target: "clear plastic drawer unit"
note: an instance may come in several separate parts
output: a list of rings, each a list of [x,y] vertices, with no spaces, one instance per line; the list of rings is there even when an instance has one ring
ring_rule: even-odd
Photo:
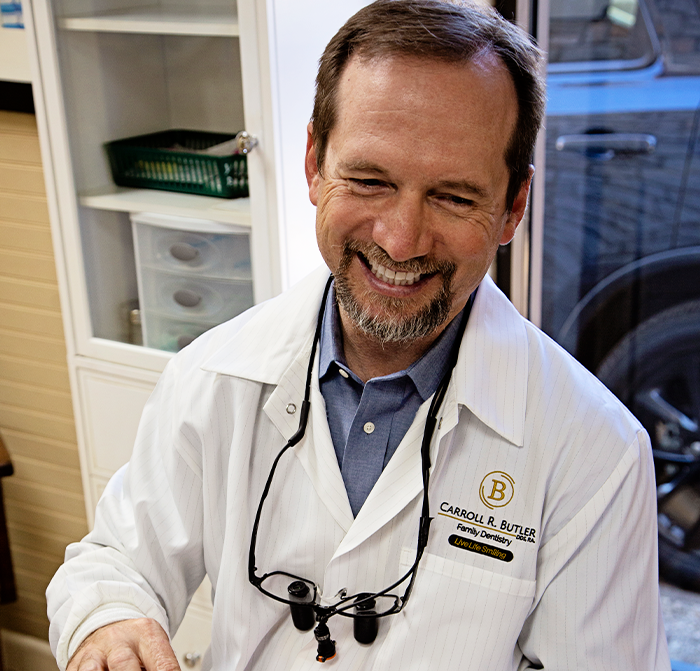
[[[253,305],[249,231],[245,228],[210,221],[143,213],[131,215],[135,248],[140,310],[144,346],[171,351],[178,351],[206,330],[239,314]]]

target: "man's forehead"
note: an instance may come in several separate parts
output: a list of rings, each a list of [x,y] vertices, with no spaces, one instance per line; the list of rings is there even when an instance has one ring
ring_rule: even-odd
[[[423,78],[428,85],[422,90],[413,90],[411,95],[430,97],[431,104],[438,105],[451,93],[450,88],[463,87],[470,90],[474,88],[475,80],[489,89],[490,95],[499,95],[506,104],[511,103],[513,109],[517,111],[517,100],[513,79],[502,59],[490,49],[483,49],[467,60],[450,60],[435,58],[427,58],[401,54],[373,55],[354,54],[348,61],[340,78],[336,101],[338,112],[342,109],[343,103],[350,99],[355,105],[362,100],[356,96],[381,95],[385,88],[391,87],[395,90],[403,84],[410,89],[413,80]],[[437,82],[448,77],[450,81],[450,87],[441,88]],[[432,81],[436,82],[435,86],[430,85]]]
[[[379,53],[359,51],[351,55],[344,67],[340,77],[339,86],[348,81],[346,75],[350,68],[366,71],[396,64],[403,64],[407,69],[414,68],[437,68],[444,67],[449,69],[487,73],[492,76],[499,72],[505,74],[512,83],[512,78],[504,60],[491,48],[486,46],[467,58],[442,58],[438,56],[424,55],[418,55],[401,52],[393,52]]]
[[[514,82],[507,68],[496,54],[485,50],[468,61],[449,61],[400,55],[368,58],[356,55],[351,58],[341,78],[336,101],[336,117],[333,132],[349,123],[367,128],[383,114],[391,119],[395,116],[398,130],[401,123],[410,125],[422,117],[428,126],[434,121],[460,135],[483,131],[511,135],[517,121],[518,105]],[[384,124],[382,131],[388,130]]]

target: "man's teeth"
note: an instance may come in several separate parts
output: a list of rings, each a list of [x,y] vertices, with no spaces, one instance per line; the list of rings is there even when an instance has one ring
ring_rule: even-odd
[[[420,273],[398,271],[394,271],[380,264],[376,264],[370,261],[370,267],[373,274],[379,279],[389,284],[400,286],[412,285],[415,282],[419,281],[421,276]]]

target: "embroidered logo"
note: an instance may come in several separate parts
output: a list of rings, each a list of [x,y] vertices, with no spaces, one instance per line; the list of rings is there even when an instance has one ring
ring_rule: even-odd
[[[512,477],[506,473],[501,471],[493,471],[485,476],[481,482],[479,489],[479,494],[481,501],[487,508],[492,509],[504,507],[510,503],[514,495],[514,481]]]

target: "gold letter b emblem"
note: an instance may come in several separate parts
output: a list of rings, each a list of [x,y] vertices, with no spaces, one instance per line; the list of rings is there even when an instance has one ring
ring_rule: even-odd
[[[486,498],[496,501],[501,501],[505,498],[506,484],[504,481],[500,480],[492,479],[493,484],[493,488],[490,495]]]
[[[512,500],[514,493],[514,479],[506,473],[499,471],[495,471],[486,475],[481,482],[479,493],[482,503],[491,509],[503,507],[507,505]]]

